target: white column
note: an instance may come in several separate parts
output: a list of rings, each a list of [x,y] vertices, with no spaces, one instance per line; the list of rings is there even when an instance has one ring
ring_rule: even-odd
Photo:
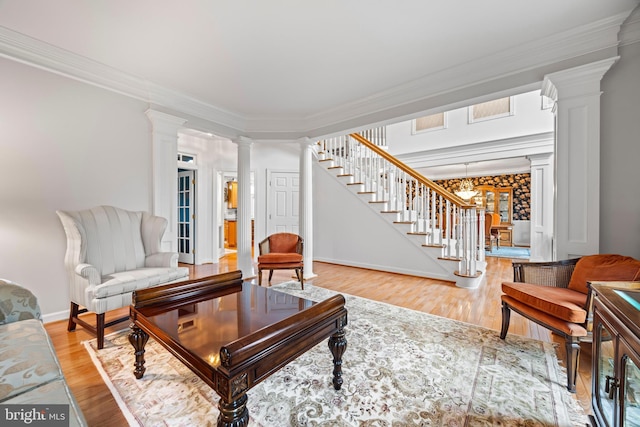
[[[600,155],[600,80],[618,58],[617,57],[546,75],[543,84],[542,93],[555,101],[554,112],[556,116],[555,168],[556,174],[556,216],[554,222],[554,260],[561,260],[599,252]]]
[[[304,243],[303,257],[304,269],[304,279],[316,277],[313,271],[313,201],[312,178],[312,149],[313,141],[308,138],[301,138],[299,141],[301,146],[299,174],[300,184],[299,212],[299,231]]]
[[[531,199],[530,203],[531,209],[530,236],[531,262],[549,261],[553,261],[553,235],[554,189],[553,165],[554,159],[553,153],[546,153],[542,154],[528,156],[531,166]]]
[[[242,271],[244,280],[255,277],[252,259],[251,234],[251,191],[250,160],[252,140],[246,137],[241,136],[233,141],[238,147],[237,165],[238,191],[237,224],[237,267]]]
[[[150,109],[145,112],[152,125],[152,142],[153,214],[168,219],[168,225],[162,239],[161,247],[164,251],[177,252],[177,153],[178,131],[187,120]]]

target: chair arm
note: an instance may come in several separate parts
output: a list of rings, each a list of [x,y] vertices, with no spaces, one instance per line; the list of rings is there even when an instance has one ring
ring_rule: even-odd
[[[28,319],[41,319],[41,311],[37,299],[33,293],[25,288],[7,279],[0,279],[0,324],[6,324]]]
[[[545,286],[567,288],[572,274],[579,259],[580,258],[573,259],[550,262],[513,262],[514,276],[514,282],[523,282]]]
[[[95,266],[88,264],[84,263],[78,264],[75,268],[75,273],[88,281],[87,285],[93,286],[101,284],[101,278],[100,274],[98,270]]]
[[[268,237],[259,242],[259,255],[262,255],[270,253],[269,237]]]
[[[178,264],[178,253],[172,252],[159,252],[152,254],[148,255],[145,259],[145,267],[150,268],[166,267],[173,268],[177,268]]]

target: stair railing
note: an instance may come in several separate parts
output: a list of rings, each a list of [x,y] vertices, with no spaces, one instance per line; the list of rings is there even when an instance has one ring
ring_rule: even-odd
[[[412,225],[411,234],[425,235],[425,246],[442,247],[442,258],[460,260],[458,275],[465,276],[477,276],[477,261],[484,261],[484,210],[448,191],[398,160],[381,147],[386,147],[386,136],[382,130],[373,130],[368,133],[353,134],[331,138],[319,142],[321,149],[334,163],[334,167],[342,167],[342,175],[353,176],[353,182],[361,184],[364,192],[372,194],[372,200],[387,203],[387,212],[398,213],[398,222],[405,222]],[[368,134],[375,138],[379,144],[374,144],[361,134]]]

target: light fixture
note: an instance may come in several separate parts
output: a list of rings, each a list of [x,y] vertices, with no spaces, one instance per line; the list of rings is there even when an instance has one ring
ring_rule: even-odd
[[[459,189],[455,191],[455,194],[464,200],[468,201],[478,193],[474,189],[473,182],[468,177],[468,163],[465,163],[465,178],[462,179],[459,186]]]

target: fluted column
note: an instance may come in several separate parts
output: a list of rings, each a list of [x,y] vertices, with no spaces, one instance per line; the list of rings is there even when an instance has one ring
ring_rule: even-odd
[[[167,219],[168,225],[161,242],[162,251],[177,252],[177,153],[178,131],[187,120],[157,111],[149,109],[146,114],[152,125],[152,168],[153,214]]]
[[[556,173],[556,217],[554,223],[554,259],[558,260],[599,253],[600,171],[600,84],[602,77],[619,58],[615,57],[547,75],[544,79],[542,93],[555,101],[554,110],[556,117],[555,169]]]
[[[232,141],[238,145],[238,153],[237,157],[238,161],[237,169],[238,187],[237,226],[237,266],[242,272],[245,280],[255,276],[252,260],[251,233],[251,195],[250,160],[252,140],[242,136]]]
[[[308,138],[301,138],[299,141],[301,145],[299,174],[300,184],[299,213],[299,233],[304,241],[303,259],[304,267],[304,279],[316,277],[313,271],[313,199],[312,176],[312,149],[313,141]]]

